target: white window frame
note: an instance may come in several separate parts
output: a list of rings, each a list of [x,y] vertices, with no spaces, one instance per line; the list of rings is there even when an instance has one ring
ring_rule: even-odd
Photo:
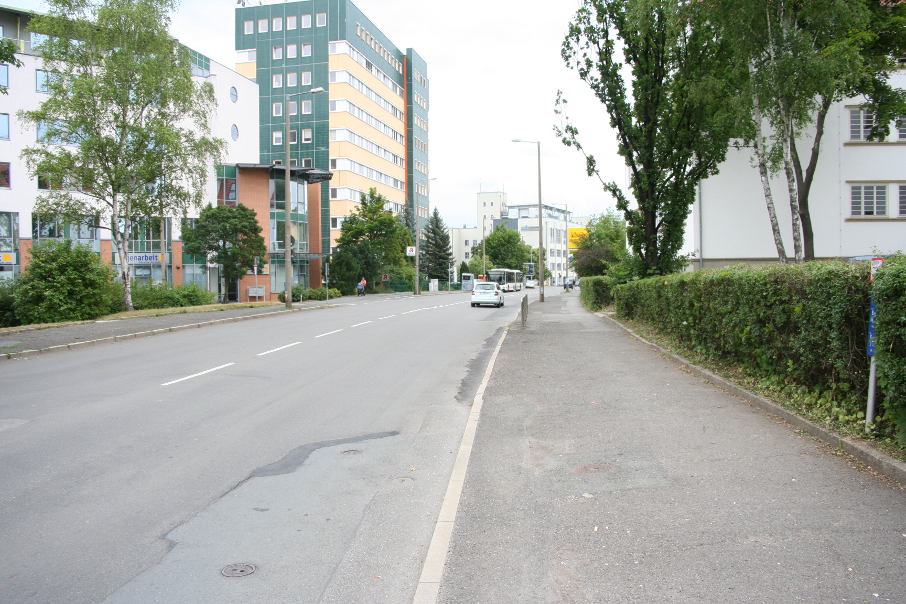
[[[255,25],[254,20],[245,20],[243,24],[243,30],[245,35],[254,34]]]
[[[311,14],[302,14],[300,21],[300,28],[312,28],[312,18]]]
[[[312,71],[304,71],[300,73],[301,77],[301,81],[300,84],[304,86],[307,85],[311,85],[312,81]]]
[[[899,192],[898,199],[898,216],[902,218],[906,218],[906,184],[899,184],[898,187]]]
[[[289,141],[290,145],[294,145],[297,144],[298,136],[298,131],[294,129],[290,129],[290,134]]]
[[[283,73],[273,73],[272,76],[272,88],[283,88]]]
[[[301,101],[301,111],[303,115],[312,114],[312,100],[308,99]]]
[[[283,144],[283,129],[279,130],[272,130],[272,145],[276,146],[280,145],[281,147]]]
[[[292,116],[297,115],[298,111],[298,105],[297,101],[293,100],[289,100],[288,103],[288,107],[289,115]]]
[[[272,117],[283,117],[283,102],[273,102],[272,105]]]
[[[271,28],[272,32],[282,31],[283,27],[283,21],[282,17],[272,17]]]
[[[266,18],[259,18],[258,21],[258,33],[268,33],[268,28],[269,20]]]
[[[308,57],[312,56],[312,43],[302,43],[301,45],[300,56],[304,57]]]
[[[5,127],[6,133],[5,137],[0,138],[0,140],[10,140],[11,134],[11,126],[10,115],[7,113],[0,113],[0,121],[5,121],[6,123]]]
[[[295,30],[297,27],[297,15],[288,15],[286,18],[286,30]]]
[[[309,157],[305,157],[307,158],[302,158],[302,167],[307,168],[312,168],[313,166],[313,159]]]
[[[898,132],[898,141],[906,141],[906,115],[900,116],[897,130]]]
[[[867,183],[863,184],[850,184],[850,215],[853,217],[887,217],[889,207],[888,200],[888,185],[880,183]],[[866,213],[866,201],[870,201],[871,205],[871,213]],[[880,203],[883,209],[879,210]],[[855,207],[858,202],[858,208]]]
[[[283,46],[279,45],[272,46],[272,60],[283,60]]]
[[[312,138],[312,128],[303,128],[301,132],[302,140],[303,143],[311,143],[313,139]]]
[[[856,141],[863,141],[867,139],[873,126],[874,126],[876,117],[874,113],[865,110],[861,108],[852,108],[849,110],[850,120],[850,127],[849,140]]]
[[[297,44],[292,43],[287,45],[286,50],[286,59],[292,59],[297,57]]]
[[[286,73],[286,87],[293,87],[297,86],[297,76],[298,76],[297,72],[292,71]]]
[[[327,12],[316,13],[316,27],[325,27],[327,24]]]

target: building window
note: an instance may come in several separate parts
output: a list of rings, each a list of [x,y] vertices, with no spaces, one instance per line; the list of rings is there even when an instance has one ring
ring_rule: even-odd
[[[906,141],[906,115],[899,117],[897,125],[898,135],[898,140],[902,141]]]
[[[301,28],[309,28],[312,26],[311,15],[309,14],[304,14],[302,15],[301,16]]]
[[[11,212],[0,212],[0,252],[11,252],[16,251],[15,242],[18,226],[18,214]]]
[[[273,17],[272,22],[272,31],[276,32],[277,31],[282,31],[282,18],[280,17]]]
[[[852,216],[886,216],[887,212],[887,189],[886,185],[851,185],[851,206]]]
[[[860,109],[850,109],[850,140],[866,140],[870,134],[875,122],[875,117],[873,113]]]
[[[230,91],[230,100],[235,104],[238,100],[238,91],[235,86],[231,86]]]
[[[341,229],[344,221],[346,217],[344,216],[339,216],[335,217],[330,218],[331,229]]]
[[[288,101],[288,109],[289,115],[296,115],[298,112],[298,105],[297,101]]]
[[[296,144],[297,142],[297,131],[295,130],[290,130],[289,137],[289,141],[291,145]],[[295,159],[291,159],[291,165],[295,165],[294,160]]]
[[[301,85],[311,85],[312,80],[310,71],[304,71],[300,73],[301,77]]]
[[[233,141],[238,141],[239,137],[239,132],[238,127],[236,124],[232,124],[231,129],[231,137]]]
[[[303,43],[301,46],[301,56],[308,57],[312,56],[312,44],[308,43]]]
[[[10,137],[9,118],[9,114],[4,113],[0,113],[0,139],[9,139]]]
[[[279,60],[283,58],[283,46],[272,46],[272,58],[275,60]]]
[[[465,252],[464,255],[464,257],[467,261],[470,257],[470,252]]]
[[[322,27],[326,26],[327,22],[327,14],[322,12],[316,14],[316,27]]]
[[[282,102],[276,102],[272,104],[272,116],[279,117],[283,115],[283,106]]]
[[[246,35],[254,33],[254,20],[245,20],[243,23],[243,30]]]
[[[900,217],[906,217],[906,185],[902,184],[899,187],[899,209],[898,207]]]
[[[8,69],[8,65],[4,64],[0,64],[0,87],[6,88],[9,86]]]
[[[283,145],[283,130],[276,130],[272,132],[272,145]]]
[[[464,242],[464,246],[467,247],[469,246],[469,241],[467,238]]]
[[[259,33],[266,33],[268,30],[268,20],[267,18],[263,18],[258,20],[258,29]]]
[[[10,188],[10,162],[0,162],[0,188]]]
[[[297,28],[297,19],[296,15],[286,16],[286,30],[293,30]]]
[[[312,168],[313,166],[313,162],[312,158],[303,158],[302,161],[302,167],[307,168]]]
[[[217,167],[217,199],[218,205],[236,205],[237,201],[237,166],[222,165]]]
[[[310,128],[306,128],[302,129],[302,142],[304,143],[308,143],[312,142],[312,129]]]
[[[272,88],[282,88],[283,84],[283,73],[276,73],[272,75]]]
[[[297,80],[298,74],[295,72],[287,72],[286,76],[286,83],[287,87],[295,87],[297,84]]]
[[[297,45],[295,44],[288,44],[287,47],[287,58],[289,59],[296,58],[297,56]]]
[[[312,114],[312,100],[301,100],[301,106],[302,114]]]
[[[34,239],[56,239],[63,238],[64,234],[63,224],[58,220],[55,219],[41,220],[38,215],[32,214],[32,234]]]

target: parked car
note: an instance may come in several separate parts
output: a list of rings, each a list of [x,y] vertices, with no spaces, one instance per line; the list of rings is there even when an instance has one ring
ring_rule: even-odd
[[[489,304],[498,307],[504,306],[504,295],[498,284],[494,282],[475,282],[471,297],[471,306],[474,307],[484,304]]]
[[[537,285],[537,279],[535,279],[531,277],[527,277],[525,281],[525,288],[535,288]]]

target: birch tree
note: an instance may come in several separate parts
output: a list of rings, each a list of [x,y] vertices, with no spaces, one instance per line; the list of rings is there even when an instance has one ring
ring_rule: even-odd
[[[215,107],[212,85],[193,82],[188,50],[168,35],[169,13],[174,9],[174,0],[50,0],[50,13],[32,18],[30,30],[48,36],[38,48],[45,68],[55,75],[48,79],[49,95],[37,110],[20,112],[21,118],[34,125],[41,139],[22,153],[31,173],[67,186],[39,195],[34,213],[76,222],[88,216],[99,216],[100,227],[109,229],[117,252],[125,308],[131,311],[131,268],[128,262],[132,222],[147,216],[181,215],[202,204],[208,172],[222,149],[223,142],[209,135],[208,119]]]

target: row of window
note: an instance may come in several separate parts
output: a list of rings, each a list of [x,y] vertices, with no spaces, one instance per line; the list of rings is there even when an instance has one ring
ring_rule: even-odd
[[[329,54],[346,54],[362,66],[398,96],[403,96],[403,91],[402,87],[380,69],[369,59],[345,41],[329,42]]]
[[[299,44],[292,43],[284,45],[278,45],[272,46],[272,60],[282,60],[284,57],[284,50],[287,59],[293,59],[299,57],[308,57],[312,56],[312,51],[313,45],[310,43],[305,43]]]
[[[417,70],[413,69],[413,76],[416,82],[426,89],[429,87],[428,79]]]
[[[398,143],[403,144],[405,143],[404,135],[351,102],[344,99],[330,100],[329,107],[330,112],[347,112],[389,137]]]
[[[414,117],[415,124],[423,130],[427,132],[429,129],[427,120],[416,114]]]
[[[872,129],[877,122],[876,115],[872,112],[859,108],[850,108],[849,112],[850,118],[850,140],[857,141],[861,141],[868,140]],[[906,116],[901,116],[897,121],[895,129],[896,136],[899,141],[906,141]]]
[[[280,130],[272,130],[272,144],[276,146],[284,144],[283,136],[284,132],[281,128]],[[310,127],[301,129],[302,143],[311,143],[313,139],[313,131]],[[297,130],[291,129],[289,132],[289,143],[292,145],[298,143],[298,134]]]
[[[906,184],[862,184],[858,185],[851,185],[851,216],[856,217],[860,216],[889,217],[906,217]],[[889,192],[889,187],[894,189]]]
[[[415,165],[415,169],[426,175],[428,174],[428,168],[427,164],[419,160],[415,160],[414,165]]]
[[[414,139],[414,144],[416,149],[423,152],[423,153],[428,154],[428,144],[417,137],[413,137]]]
[[[277,117],[282,117],[283,113],[284,103],[282,101],[272,103],[272,116]],[[291,100],[287,101],[289,115],[292,116],[297,115],[299,111],[299,102]],[[311,100],[303,100],[301,103],[301,114],[306,115],[311,114],[313,105]]]
[[[390,113],[398,119],[402,120],[404,116],[403,111],[391,103],[372,89],[362,82],[348,71],[343,70],[341,71],[330,71],[328,80],[332,83],[348,83],[355,89]]]
[[[285,73],[285,81],[287,87],[294,87],[300,84],[304,86],[311,84],[312,78],[311,71],[296,72],[292,71]],[[272,88],[282,88],[284,84],[284,72],[272,73]]]
[[[428,111],[428,105],[427,100],[422,97],[421,95],[414,91],[413,96],[415,103],[422,107],[424,110]]]
[[[329,138],[330,142],[349,142],[398,166],[404,167],[404,158],[348,129],[336,129],[330,131]]]
[[[356,34],[376,52],[382,56],[396,71],[402,74],[403,70],[401,62],[373,36],[360,23],[356,23]]]
[[[399,190],[404,190],[405,185],[403,181],[392,176],[348,158],[330,158],[330,170],[343,170],[352,172],[369,179],[390,186]]]
[[[360,202],[363,192],[349,187],[332,187],[330,190],[330,200],[345,200],[357,202]]]
[[[301,15],[290,15],[286,16],[285,21],[286,30],[294,30],[298,28],[305,29],[312,27],[312,14],[303,14]],[[270,30],[275,32],[284,30],[284,17],[272,17],[271,19],[263,18],[257,20],[257,29],[258,33],[266,33]],[[243,20],[243,34],[248,35],[255,33],[255,20]],[[315,13],[315,25],[318,27],[323,27],[327,25],[327,13]]]

